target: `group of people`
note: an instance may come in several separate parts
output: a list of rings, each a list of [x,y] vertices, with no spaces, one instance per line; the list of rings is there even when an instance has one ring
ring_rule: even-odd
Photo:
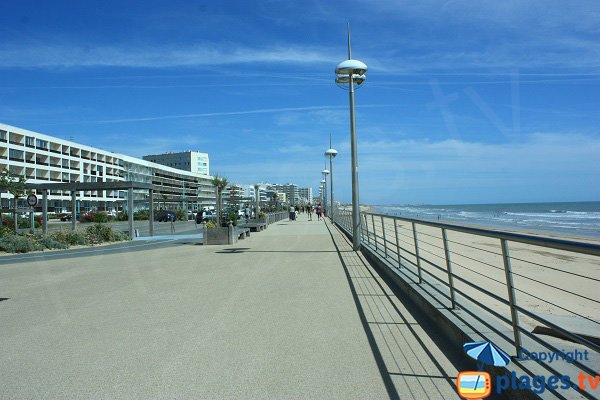
[[[312,221],[313,210],[317,216],[318,220],[321,220],[322,217],[324,217],[323,212],[323,207],[319,204],[313,207],[310,203],[309,205],[296,208],[293,206],[290,207],[290,213],[289,220],[296,220],[297,215],[300,211],[300,213],[306,213],[308,216],[308,221]]]

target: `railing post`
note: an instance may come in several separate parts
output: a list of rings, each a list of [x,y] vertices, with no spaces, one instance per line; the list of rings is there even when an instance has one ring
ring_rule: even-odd
[[[384,248],[384,253],[386,260],[387,258],[387,252],[388,254],[387,248],[386,235],[384,221],[384,217],[380,215],[382,228],[382,233]]]
[[[421,261],[421,259],[420,261],[418,242],[416,227],[415,222],[412,222],[412,226],[414,243],[415,252],[417,264],[417,268],[419,283],[422,283]]]
[[[444,247],[446,265],[447,267],[448,279],[450,290],[451,304],[451,308],[454,309],[456,304],[455,303],[455,297],[452,270],[449,247],[448,245],[446,229],[442,227],[442,235]]]
[[[370,231],[368,226],[367,217],[365,213],[364,215],[365,227],[367,239],[367,241],[370,245]]]
[[[397,249],[398,269],[401,269],[402,265],[401,264],[401,260],[400,247],[398,231],[397,220],[396,218],[393,219],[394,223],[395,238]]]
[[[378,247],[377,244],[377,238],[375,224],[374,220],[374,216],[375,215],[371,214],[371,219],[373,230],[374,243],[375,245],[375,249],[376,251]]]
[[[502,253],[508,293],[508,297],[511,315],[512,325],[515,342],[516,353],[518,357],[521,347],[521,341],[519,327],[518,313],[515,307],[516,303],[515,290],[512,275],[512,269],[510,259],[508,243],[506,239],[500,239],[501,241]]]

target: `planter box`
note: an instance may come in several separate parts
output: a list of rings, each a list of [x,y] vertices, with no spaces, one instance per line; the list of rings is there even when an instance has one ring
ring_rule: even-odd
[[[214,245],[233,244],[237,241],[234,235],[234,226],[224,227],[206,228],[206,225],[204,225],[203,232],[203,245]]]

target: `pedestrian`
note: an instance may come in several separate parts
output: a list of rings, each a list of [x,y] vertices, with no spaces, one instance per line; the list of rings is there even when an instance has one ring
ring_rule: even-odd
[[[319,222],[321,218],[321,206],[320,204],[316,206],[316,212]]]
[[[249,221],[250,216],[251,218],[251,211],[248,204],[245,205],[244,214],[246,222],[247,224]]]
[[[290,221],[295,220],[295,210],[294,206],[290,206],[289,213],[289,219]]]
[[[309,204],[306,209],[307,211],[309,221],[312,221],[312,206]]]
[[[196,217],[196,224],[200,224],[204,221],[203,220],[204,209],[201,209],[197,212]]]

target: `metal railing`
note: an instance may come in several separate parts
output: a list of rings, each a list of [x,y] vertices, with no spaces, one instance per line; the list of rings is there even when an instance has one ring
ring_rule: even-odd
[[[596,377],[600,358],[600,343],[593,335],[574,332],[584,325],[586,331],[597,332],[600,327],[600,284],[600,269],[593,267],[600,265],[600,245],[591,243],[522,234],[407,218],[369,212],[361,212],[362,245],[377,256],[407,282],[416,284],[441,306],[453,311],[460,308],[460,315],[466,315],[489,331],[496,341],[502,342],[508,353],[513,353],[507,346],[512,346],[518,356],[529,353],[533,349],[560,353],[561,339],[571,341],[571,347],[582,346],[592,354],[591,361],[575,360],[561,367],[538,359],[536,364],[554,375],[565,374],[564,368],[572,372],[574,368]],[[352,236],[351,210],[335,209],[335,224]],[[573,383],[572,388],[587,398],[596,398]]]
[[[282,211],[278,212],[275,212],[266,214],[266,221],[267,225],[277,222],[286,218],[287,218],[289,213],[286,211]]]

